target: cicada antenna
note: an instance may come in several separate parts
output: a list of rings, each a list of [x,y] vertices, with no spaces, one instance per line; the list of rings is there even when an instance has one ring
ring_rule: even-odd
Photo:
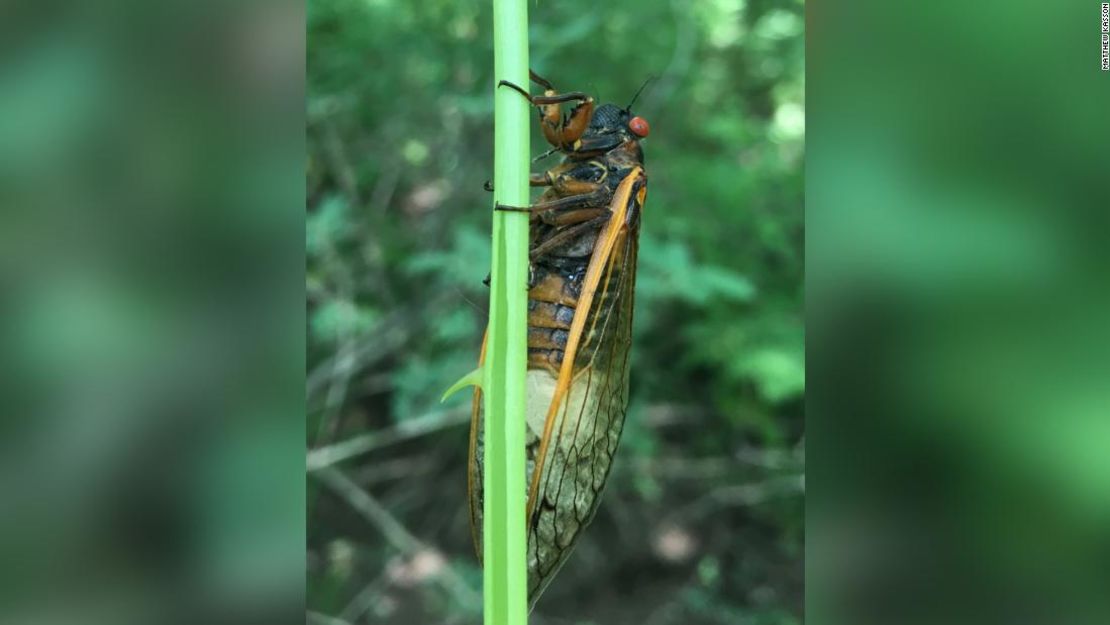
[[[626,112],[630,112],[632,106],[644,90],[656,77],[652,75],[648,77],[645,81],[637,91],[632,99],[629,103],[624,109]]]

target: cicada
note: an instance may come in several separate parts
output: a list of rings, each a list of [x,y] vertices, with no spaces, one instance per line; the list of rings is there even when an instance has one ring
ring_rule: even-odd
[[[619,441],[627,409],[633,305],[639,231],[647,184],[641,140],[649,134],[649,123],[631,112],[631,103],[623,109],[612,103],[596,106],[593,98],[581,92],[558,93],[550,82],[532,72],[531,79],[545,89],[540,97],[504,80],[498,84],[518,91],[539,109],[540,126],[546,139],[564,158],[555,168],[530,175],[530,186],[547,188],[530,207],[496,207],[501,210],[527,210],[530,214],[530,262],[528,304],[528,353],[526,422],[528,591],[530,608],[550,582],[595,514]],[[472,535],[480,559],[482,552],[483,493],[483,405],[480,388],[474,389],[468,477]],[[574,102],[576,106],[564,117],[560,105]]]

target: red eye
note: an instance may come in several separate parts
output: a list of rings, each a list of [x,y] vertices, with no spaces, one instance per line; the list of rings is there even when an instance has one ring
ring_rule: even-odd
[[[650,127],[647,121],[641,117],[637,116],[632,118],[629,122],[629,128],[631,132],[640,137],[647,137],[650,131]]]

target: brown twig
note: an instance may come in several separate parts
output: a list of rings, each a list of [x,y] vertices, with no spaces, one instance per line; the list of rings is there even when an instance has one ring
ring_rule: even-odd
[[[466,423],[470,417],[469,409],[460,408],[441,412],[436,412],[403,421],[389,428],[361,435],[347,440],[310,451],[307,456],[306,465],[307,471],[312,472],[321,470],[337,463],[388,445]]]
[[[341,471],[332,467],[324,467],[313,473],[314,477],[342,498],[357,512],[378,529],[392,546],[407,556],[411,557],[430,548],[413,535],[382,506],[378,501],[352,481]],[[480,597],[462,578],[448,562],[435,578],[446,591],[461,605],[475,610],[481,602]]]

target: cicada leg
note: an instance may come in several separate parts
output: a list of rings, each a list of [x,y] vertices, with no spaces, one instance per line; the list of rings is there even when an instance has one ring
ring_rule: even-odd
[[[551,83],[546,79],[539,75],[533,70],[529,69],[530,80],[540,85],[546,90],[550,90],[554,91],[555,89]]]
[[[564,212],[558,216],[558,222],[551,225],[569,226],[533,248],[530,252],[530,259],[534,261],[544,257],[548,253],[573,240],[609,220],[609,210],[605,208],[591,208]]]
[[[552,186],[552,182],[545,173],[531,173],[529,180],[529,185],[533,187],[537,187]],[[494,187],[492,181],[488,180],[483,183],[483,189],[488,192],[494,192]]]
[[[591,192],[538,202],[528,207],[519,207],[501,204],[495,204],[495,210],[515,212],[525,212],[542,215],[573,208],[582,208],[595,206],[606,201],[608,194],[604,188]]]
[[[496,210],[527,212],[544,223],[554,226],[562,226],[573,225],[593,219],[599,215],[598,208],[606,206],[612,194],[603,182],[605,175],[603,167],[598,181],[582,180],[573,174],[577,171],[595,164],[564,163],[541,175],[552,188],[544,198],[554,193],[556,197],[541,200],[528,207],[517,207],[500,204],[495,205]],[[533,174],[533,179],[541,176]]]
[[[594,102],[592,97],[582,92],[558,93],[550,82],[531,71],[530,78],[545,88],[544,96],[533,96],[520,86],[505,80],[499,81],[498,86],[508,86],[524,96],[532,105],[540,108],[541,128],[547,141],[558,149],[573,150],[575,144],[583,135],[592,117]],[[564,119],[561,113],[560,104],[577,100],[581,103],[573,109],[568,117]]]

